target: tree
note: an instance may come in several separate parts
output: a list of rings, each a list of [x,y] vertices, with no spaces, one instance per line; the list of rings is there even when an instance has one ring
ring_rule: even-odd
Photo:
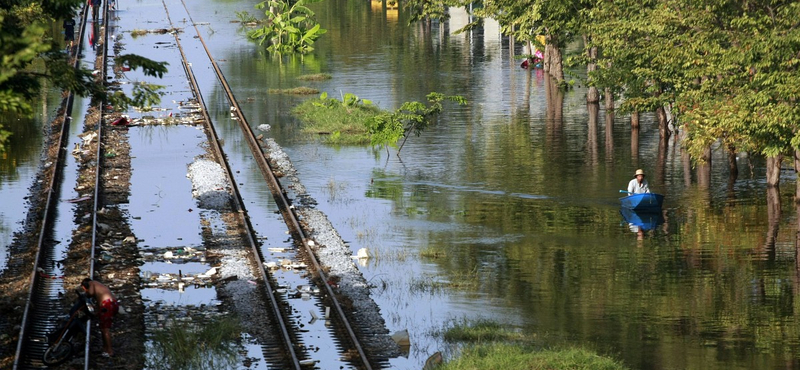
[[[31,114],[30,102],[40,90],[40,82],[43,78],[52,82],[54,86],[84,96],[90,95],[95,99],[103,100],[107,98],[104,85],[96,83],[90,71],[79,68],[74,68],[68,63],[67,56],[59,50],[54,39],[48,38],[45,32],[46,25],[58,19],[71,16],[74,9],[82,4],[83,0],[47,0],[36,2],[28,0],[10,0],[0,5],[0,115],[11,112],[23,114]],[[125,55],[117,63],[125,63],[134,68],[141,68],[147,76],[161,77],[166,70],[166,62],[157,62],[139,56]],[[117,101],[123,101],[134,105],[143,100],[124,96],[116,96]],[[35,60],[41,60],[44,68],[34,70],[30,67]],[[0,126],[0,151],[6,135]]]
[[[395,146],[399,140],[403,139],[398,149],[398,156],[407,139],[412,133],[418,136],[433,122],[434,117],[438,115],[443,109],[442,102],[446,100],[454,101],[460,105],[466,105],[466,100],[460,96],[448,96],[435,92],[431,92],[426,97],[428,105],[415,101],[403,103],[396,111],[378,115],[369,120],[367,124],[373,146]]]

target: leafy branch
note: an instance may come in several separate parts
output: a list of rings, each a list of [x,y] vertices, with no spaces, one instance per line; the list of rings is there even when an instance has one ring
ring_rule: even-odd
[[[467,101],[464,97],[456,95],[450,96],[435,92],[431,92],[426,96],[427,104],[415,101],[403,103],[400,108],[392,112],[383,113],[372,118],[366,124],[368,128],[373,146],[396,146],[398,141],[402,140],[397,152],[398,156],[408,138],[412,133],[418,136],[432,124],[433,120],[443,109],[443,101],[447,100],[455,102],[460,105],[466,105]]]

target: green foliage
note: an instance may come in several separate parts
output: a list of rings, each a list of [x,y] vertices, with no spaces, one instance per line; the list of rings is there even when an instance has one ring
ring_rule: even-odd
[[[29,102],[39,91],[42,79],[48,79],[55,87],[65,90],[69,90],[78,95],[90,96],[94,99],[102,100],[106,98],[105,87],[96,81],[89,70],[78,68],[73,68],[66,55],[62,53],[55,40],[46,36],[45,30],[48,23],[73,13],[73,9],[81,5],[83,1],[67,0],[47,0],[39,2],[13,2],[0,6],[0,114],[9,113],[18,113],[27,115],[32,113]],[[161,77],[166,70],[166,63],[155,62],[139,56],[128,55],[122,57],[121,62],[126,63],[133,68],[142,68],[146,75]],[[153,101],[153,96],[145,89],[140,96],[127,100],[132,103]],[[39,61],[42,67],[33,68],[33,61]],[[7,136],[0,134],[0,147]]]
[[[124,54],[115,58],[115,62],[119,65],[126,65],[135,70],[141,68],[143,73],[148,76],[162,78],[163,74],[167,72],[167,62],[157,62],[141,56],[133,54]]]
[[[396,111],[384,113],[373,117],[367,124],[373,146],[396,146],[397,142],[402,138],[406,139],[412,133],[417,136],[432,124],[433,120],[443,109],[442,101],[448,100],[464,106],[467,100],[460,96],[446,96],[440,93],[432,92],[426,96],[427,105],[416,101],[403,103]],[[398,149],[398,155],[405,141],[405,139]]]
[[[308,99],[293,109],[293,113],[304,123],[303,132],[308,133],[327,135],[325,141],[330,144],[353,145],[362,145],[370,142],[369,135],[365,123],[382,112],[367,100],[363,100],[352,94],[343,94],[348,97],[347,102],[333,98],[329,98],[327,94],[323,92],[318,99]]]
[[[298,76],[297,79],[303,81],[319,81],[328,80],[332,78],[331,74],[325,73],[318,73],[314,74],[309,74]]]
[[[439,333],[446,342],[455,343],[466,343],[458,357],[448,361],[437,369],[515,369],[526,370],[575,369],[622,370],[626,369],[622,364],[610,358],[601,356],[588,349],[571,347],[557,348],[543,348],[535,343],[543,340],[495,321],[483,320],[471,321],[463,320],[455,320]]]
[[[155,369],[179,369],[184,370],[230,368],[235,366],[237,357],[238,341],[240,334],[240,329],[238,323],[232,319],[219,319],[208,323],[198,324],[191,322],[175,322],[169,327],[155,332],[150,343],[148,362],[148,368]]]
[[[311,95],[319,93],[318,89],[302,86],[292,88],[284,89],[268,89],[268,94],[280,94],[301,95]]]
[[[424,20],[425,21],[438,20],[443,21],[449,19],[449,16],[445,2],[440,0],[405,0],[403,3],[404,8],[409,12],[409,24]]]
[[[240,22],[244,24],[250,24],[259,23],[259,20],[253,15],[246,11],[235,11],[236,15]]]
[[[642,2],[630,1],[600,2],[590,15],[596,21],[590,29],[595,43],[602,51],[596,78],[601,84],[623,89],[626,98],[621,107],[627,111],[644,111],[671,105],[680,125],[688,134],[684,144],[696,159],[707,147],[719,139],[728,147],[755,152],[767,156],[789,153],[800,147],[800,108],[797,104],[800,94],[800,56],[796,55],[800,47],[800,4],[794,1],[773,1],[761,3],[739,2],[728,0],[700,3],[689,0],[655,0]]]
[[[328,31],[321,28],[314,18],[314,12],[305,5],[323,1],[321,0],[298,0],[292,4],[287,0],[266,0],[256,5],[256,9],[265,9],[265,15],[264,26],[248,32],[248,38],[258,40],[260,45],[267,44],[267,50],[280,53],[290,53],[295,52],[306,53],[314,50],[312,46],[315,40]]]
[[[600,356],[594,352],[584,349],[577,348],[555,349],[540,349],[528,346],[503,343],[491,343],[469,346],[463,349],[461,356],[448,362],[437,368],[441,370],[470,369],[498,369],[521,370],[564,370],[573,369],[596,370],[623,370],[627,368],[613,359]]]
[[[463,320],[459,322],[454,322],[452,326],[443,331],[442,336],[445,341],[452,342],[476,342],[499,341],[518,341],[526,338],[523,334],[514,330],[510,330],[507,325],[503,325],[495,321],[486,320],[468,321]]]

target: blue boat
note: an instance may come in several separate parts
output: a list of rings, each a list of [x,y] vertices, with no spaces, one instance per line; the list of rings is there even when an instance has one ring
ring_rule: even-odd
[[[629,208],[622,207],[620,212],[625,222],[630,225],[634,225],[644,231],[651,230],[664,223],[664,218],[661,212],[643,211],[636,211]]]
[[[621,203],[623,208],[625,208],[637,211],[649,211],[653,212],[660,211],[663,203],[663,195],[652,193],[641,193],[620,198]]]

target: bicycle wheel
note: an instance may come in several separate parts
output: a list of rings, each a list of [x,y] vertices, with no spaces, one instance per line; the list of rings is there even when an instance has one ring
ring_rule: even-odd
[[[71,356],[73,351],[72,344],[68,341],[65,340],[60,343],[52,345],[45,351],[43,355],[42,360],[46,365],[51,366],[57,365],[62,363],[68,360]]]

